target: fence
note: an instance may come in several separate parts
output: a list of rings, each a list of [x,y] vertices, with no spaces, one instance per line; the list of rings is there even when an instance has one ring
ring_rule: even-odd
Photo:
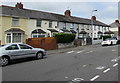
[[[42,48],[46,50],[51,50],[59,48],[58,47],[57,42],[56,44],[56,39],[53,37],[45,37],[43,38],[28,38],[26,41],[27,44],[32,46],[36,48]]]

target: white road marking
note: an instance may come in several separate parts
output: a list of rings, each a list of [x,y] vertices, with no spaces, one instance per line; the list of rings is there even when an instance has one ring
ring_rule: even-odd
[[[80,53],[84,51],[79,51],[76,53]]]
[[[119,60],[119,56],[118,58],[112,59],[111,62],[117,62]]]
[[[88,65],[83,65],[83,67],[86,67]]]
[[[118,65],[119,64],[117,63],[112,66],[114,67]]]
[[[75,52],[73,51],[68,51],[70,52],[66,52],[69,54]]]
[[[73,78],[75,79],[71,81],[75,82],[79,82],[85,80],[81,78]]]
[[[106,73],[106,72],[110,71],[110,68],[107,69],[102,72]]]
[[[86,53],[90,53],[94,51],[88,51],[90,52],[86,52]]]
[[[106,68],[106,66],[98,66],[100,67],[96,67],[96,69],[101,70]]]
[[[112,51],[117,51],[113,49]]]
[[[66,76],[65,78],[67,79],[69,77]]]
[[[91,79],[89,80],[92,81],[93,81],[100,77],[101,76],[97,75]]]

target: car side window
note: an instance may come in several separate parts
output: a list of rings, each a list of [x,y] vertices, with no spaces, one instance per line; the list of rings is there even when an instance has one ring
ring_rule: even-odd
[[[19,45],[21,49],[31,49],[32,49],[32,48],[26,45],[20,44]]]
[[[9,46],[5,49],[8,50],[18,50],[19,49],[17,45],[15,44],[10,46]]]

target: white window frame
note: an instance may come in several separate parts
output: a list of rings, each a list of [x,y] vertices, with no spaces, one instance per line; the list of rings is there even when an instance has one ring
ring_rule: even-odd
[[[42,23],[42,20],[40,19],[36,19],[36,25],[37,27],[41,27]],[[40,23],[40,24],[39,25],[39,23]]]
[[[66,29],[66,23],[63,23],[63,29]]]
[[[19,26],[19,18],[17,17],[12,17],[12,26]]]
[[[49,21],[49,28],[52,28],[52,21]]]
[[[45,38],[46,35],[42,33],[32,33],[32,38],[39,38],[39,35],[44,35]],[[37,37],[34,37],[35,34]]]
[[[23,39],[23,33],[19,32],[8,32],[6,33],[6,43],[22,43]],[[13,39],[13,34],[15,33],[20,33],[21,34],[21,38],[20,42],[14,42]],[[8,35],[7,34],[10,34],[11,38],[11,41],[9,42],[7,42],[8,41],[7,38]]]

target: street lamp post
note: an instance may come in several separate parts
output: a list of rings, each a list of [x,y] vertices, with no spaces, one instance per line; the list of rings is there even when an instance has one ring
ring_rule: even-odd
[[[93,12],[98,11],[96,10],[92,10],[91,17],[91,22],[92,34],[92,43],[93,41],[94,33],[93,24],[93,20],[92,15],[93,17]]]

